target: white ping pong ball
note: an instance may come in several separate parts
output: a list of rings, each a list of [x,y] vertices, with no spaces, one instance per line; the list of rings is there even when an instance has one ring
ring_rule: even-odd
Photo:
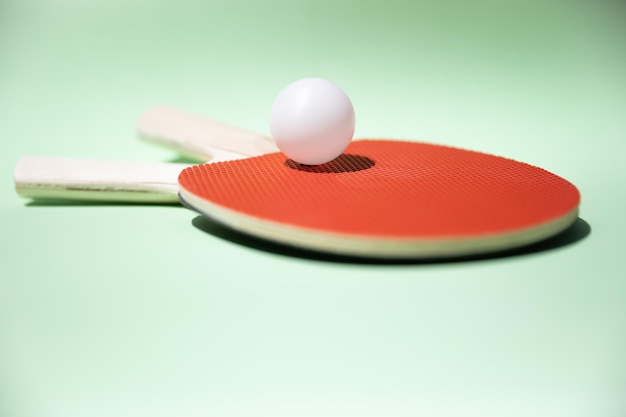
[[[355,126],[355,117],[353,105],[348,97],[338,86],[327,80],[318,78],[306,78],[292,83],[279,93],[273,104],[270,120],[270,128],[273,139],[280,150],[288,157],[294,161],[305,165],[314,165],[326,163],[338,157],[347,148],[353,137]]]

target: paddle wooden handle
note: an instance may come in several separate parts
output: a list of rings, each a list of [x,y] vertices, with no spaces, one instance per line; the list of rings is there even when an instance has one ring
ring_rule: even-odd
[[[27,156],[19,160],[14,171],[15,191],[24,198],[43,199],[82,200],[165,203],[178,201],[178,174],[189,165],[182,164],[110,161],[83,159],[40,157]],[[137,131],[140,137],[149,142],[167,146],[200,161],[223,161],[255,156],[279,151],[271,139],[249,131],[207,119],[177,109],[166,107],[155,107],[144,113],[138,120]]]
[[[18,160],[14,172],[14,181],[16,192],[22,197],[36,199],[82,200],[154,203],[169,203],[178,202],[178,176],[181,171],[190,165],[167,163],[135,162],[27,156]]]
[[[171,148],[182,154],[202,162],[217,159],[235,159],[243,157],[255,156],[279,151],[272,139],[246,130],[201,117],[181,110],[168,107],[154,107],[142,114],[137,123],[136,129],[140,138],[146,141]]]

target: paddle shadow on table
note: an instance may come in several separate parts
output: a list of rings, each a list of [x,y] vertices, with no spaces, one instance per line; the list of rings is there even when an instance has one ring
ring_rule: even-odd
[[[555,250],[569,246],[581,241],[591,234],[591,227],[586,221],[579,217],[568,229],[546,240],[522,247],[488,254],[447,258],[407,259],[383,259],[338,255],[293,247],[246,234],[232,229],[204,216],[197,216],[191,221],[194,227],[201,231],[223,240],[242,246],[276,255],[333,263],[379,265],[413,265],[440,264],[464,262],[473,262],[512,257],[526,256]]]

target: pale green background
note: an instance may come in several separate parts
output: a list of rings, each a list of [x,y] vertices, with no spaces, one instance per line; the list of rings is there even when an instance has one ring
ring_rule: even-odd
[[[0,263],[0,415],[4,417],[97,416],[563,416],[614,417],[626,415],[626,275],[624,242],[626,129],[626,3],[616,0],[451,1],[300,1],[0,0]],[[23,154],[157,161],[177,159],[172,153],[138,142],[133,129],[138,114],[155,103],[172,105],[267,134],[268,114],[275,95],[288,83],[305,76],[326,77],[341,85],[353,100],[357,114],[357,136],[420,139],[499,154],[542,166],[574,182],[582,192],[581,217],[592,227],[589,236],[573,244],[537,253],[471,262],[405,265],[363,265],[299,258],[234,243],[193,227],[194,213],[176,206],[108,205],[30,205],[13,192],[12,168]]]

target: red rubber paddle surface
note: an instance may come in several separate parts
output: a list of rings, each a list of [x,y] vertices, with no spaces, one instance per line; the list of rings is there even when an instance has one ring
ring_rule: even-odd
[[[380,237],[386,239],[462,239],[505,234],[535,227],[552,222],[576,211],[581,197],[576,187],[564,179],[540,168],[493,155],[426,143],[384,140],[354,140],[342,156],[324,165],[302,166],[286,158],[281,152],[240,160],[195,166],[184,170],[178,179],[181,189],[201,199],[229,210],[262,220],[307,229],[354,236]]]

